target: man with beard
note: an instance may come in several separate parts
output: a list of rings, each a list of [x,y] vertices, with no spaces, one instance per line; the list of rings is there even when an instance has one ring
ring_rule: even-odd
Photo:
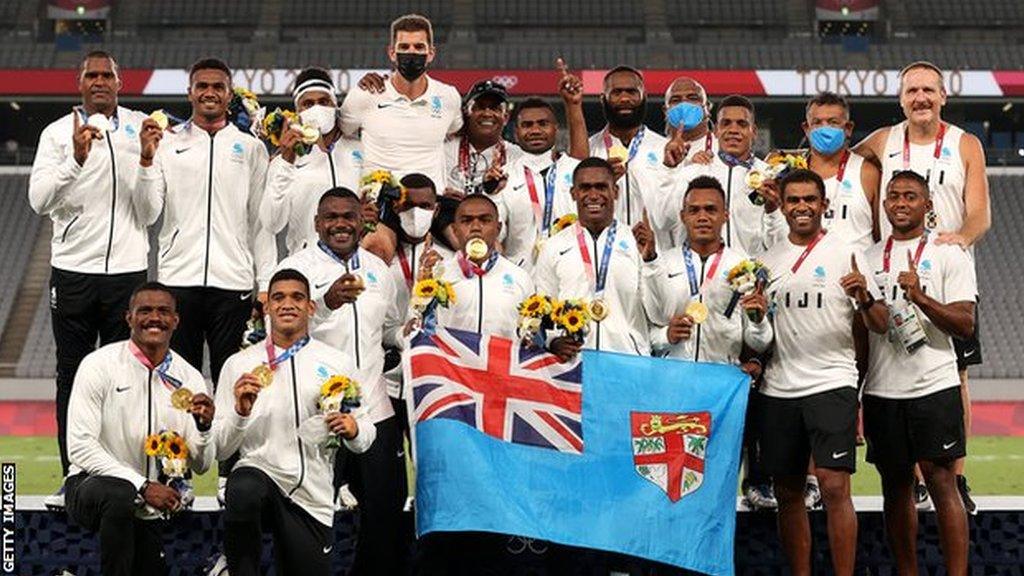
[[[533,274],[538,291],[558,299],[600,300],[605,309],[604,318],[593,323],[589,332],[582,339],[560,336],[551,341],[550,350],[564,360],[574,357],[583,347],[645,356],[650,354],[648,319],[659,311],[659,288],[652,275],[643,273],[640,250],[632,232],[615,218],[615,203],[619,193],[611,165],[602,158],[590,157],[581,162],[573,172],[572,197],[575,201],[579,220],[553,236],[542,246]]]
[[[809,143],[808,166],[825,181],[829,206],[823,217],[823,226],[831,231],[843,235],[860,250],[867,250],[878,239],[878,187],[880,175],[879,168],[848,148],[848,139],[852,132],[854,125],[849,116],[849,107],[845,98],[830,92],[823,92],[809,101],[806,108],[806,118],[802,126]]]
[[[699,153],[710,159],[718,150],[718,142],[711,128],[710,115],[711,108],[704,87],[693,78],[684,76],[674,79],[666,91],[664,109],[666,120],[666,136],[670,139],[665,147],[663,163],[672,169],[681,163],[693,161]]]
[[[134,208],[139,129],[146,115],[117,105],[121,83],[118,66],[111,54],[94,50],[83,59],[78,82],[83,104],[45,128],[41,135],[29,182],[29,203],[35,212],[52,220],[50,303],[57,362],[56,390],[57,438],[63,478],[68,474],[67,433],[68,404],[78,364],[97,346],[125,339],[129,330],[123,319],[132,290],[146,280],[148,240],[145,227]],[[46,506],[57,509],[64,506],[64,487],[45,499]]]
[[[68,442],[71,465],[67,485],[67,508],[70,519],[88,530],[99,532],[101,573],[110,575],[159,574],[168,571],[163,558],[161,535],[163,523],[160,517],[182,509],[182,493],[169,485],[159,456],[147,455],[149,436],[171,430],[181,437],[172,442],[188,449],[187,468],[200,474],[207,470],[215,456],[210,433],[215,408],[202,375],[168,345],[179,320],[173,294],[163,285],[153,282],[143,284],[134,290],[125,319],[130,329],[130,339],[103,346],[85,357],[79,367],[70,400]]]
[[[532,269],[541,246],[554,233],[553,225],[561,216],[575,212],[575,206],[571,198],[572,174],[579,161],[587,157],[588,144],[585,121],[582,108],[582,81],[567,71],[562,60],[558,58],[557,65],[562,74],[559,84],[559,91],[564,103],[570,138],[570,149],[566,154],[553,149],[558,137],[558,121],[553,107],[545,101],[535,98],[528,99],[517,107],[514,121],[516,140],[524,151],[519,160],[508,167],[505,173],[508,182],[502,181],[497,201],[503,210],[505,232],[504,253],[509,260],[528,271]]]
[[[773,304],[774,352],[766,367],[764,381],[759,390],[761,454],[766,471],[773,477],[779,508],[778,524],[781,541],[793,574],[811,574],[811,540],[805,498],[807,464],[812,457],[828,518],[828,536],[834,574],[852,576],[856,555],[857,521],[850,493],[850,477],[856,466],[856,426],[858,403],[858,374],[854,344],[855,320],[874,333],[885,333],[889,314],[876,283],[860,271],[869,269],[864,255],[840,235],[821,228],[822,215],[828,207],[823,179],[809,170],[794,170],[780,182],[782,205],[790,232],[762,257],[771,275],[768,295]]]
[[[272,235],[261,227],[258,216],[267,166],[267,153],[263,144],[228,121],[227,109],[232,95],[230,68],[218,59],[206,59],[196,62],[190,69],[189,99],[192,105],[192,118],[165,134],[152,118],[142,124],[139,180],[140,212],[150,225],[163,213],[163,222],[159,237],[158,278],[175,292],[182,321],[171,343],[193,366],[202,366],[204,341],[209,347],[212,377],[217,381],[223,361],[237,350],[252,308],[254,289],[265,286],[276,258]]]
[[[310,574],[325,576],[330,573],[333,544],[332,461],[342,453],[365,453],[375,442],[375,428],[363,406],[350,411],[325,409],[322,403],[325,388],[340,386],[342,377],[359,381],[350,356],[310,336],[309,323],[315,309],[307,278],[295,270],[281,269],[270,280],[267,310],[270,321],[268,338],[232,356],[225,365],[217,394],[218,418],[213,437],[219,455],[239,453],[241,458],[229,477],[227,505],[224,515],[224,548],[230,575],[253,576],[261,573],[263,531],[272,533],[276,574]],[[327,446],[329,433],[337,436],[340,446]]]
[[[271,160],[267,176],[266,188],[260,208],[261,221],[266,229],[275,234],[287,228],[286,244],[289,255],[316,243],[317,237],[313,224],[317,201],[324,190],[341,187],[358,190],[362,163],[361,145],[358,140],[343,138],[338,120],[337,90],[328,72],[322,68],[312,67],[300,72],[295,81],[293,96],[295,108],[303,124],[311,124],[319,130],[321,137],[304,156],[298,156],[294,147],[300,142],[301,134],[297,129],[283,129],[277,155]]]
[[[753,191],[747,183],[747,173],[753,169],[765,172],[768,165],[755,157],[752,150],[756,130],[754,106],[746,97],[732,94],[719,102],[715,132],[720,148],[709,164],[692,163],[681,166],[678,171],[664,171],[662,184],[663,190],[658,207],[650,210],[651,220],[661,244],[671,247],[679,246],[685,239],[684,229],[679,221],[677,207],[681,205],[689,181],[701,175],[714,177],[723,185],[729,217],[726,223],[723,238],[727,247],[735,247],[754,257],[763,253],[786,234],[786,223],[779,211],[775,184],[769,184]]]
[[[444,189],[446,182],[444,143],[448,136],[457,132],[463,124],[461,100],[455,88],[432,78],[425,72],[435,56],[431,22],[423,16],[413,14],[400,17],[392,22],[388,54],[396,73],[385,79],[380,90],[360,88],[349,93],[341,106],[341,126],[346,136],[361,138],[364,155],[363,174],[379,169],[390,170],[397,178],[418,171],[431,178],[438,189]]]
[[[311,336],[353,357],[355,369],[351,376],[360,383],[368,418],[376,425],[376,440],[372,448],[362,454],[340,453],[335,461],[334,486],[338,488],[347,481],[361,508],[354,574],[399,574],[404,560],[405,547],[398,536],[400,515],[407,496],[404,455],[399,424],[387,396],[386,383],[383,377],[385,336],[394,335],[403,318],[396,306],[397,290],[389,265],[359,246],[364,223],[361,202],[354,192],[343,188],[336,188],[323,193],[314,223],[320,241],[282,261],[277,269],[294,269],[304,274],[312,283],[311,299],[317,305],[311,328]]]
[[[589,143],[589,155],[606,158],[615,171],[620,195],[615,207],[615,219],[630,227],[641,220],[645,208],[655,204],[660,195],[663,178],[662,164],[666,138],[644,125],[646,109],[646,96],[643,78],[639,70],[626,66],[618,66],[607,73],[604,78],[601,101],[607,125],[591,137]]]
[[[929,62],[919,61],[906,66],[900,73],[900,104],[907,120],[894,126],[878,129],[856,147],[855,151],[880,164],[882,171],[881,189],[885,190],[894,173],[911,169],[927,178],[934,207],[926,221],[927,227],[937,233],[936,242],[956,244],[968,250],[973,259],[974,248],[991,226],[991,211],[983,148],[978,138],[943,120],[940,115],[947,98],[941,69]],[[975,334],[966,339],[954,337],[958,361],[965,418],[965,430],[970,431],[970,400],[967,382],[967,367],[982,363],[982,351],[977,332],[979,319],[975,316]],[[968,512],[973,515],[977,508],[971,497],[964,471],[964,459],[957,462],[958,486]],[[890,226],[886,219],[881,219],[882,236],[889,234]]]

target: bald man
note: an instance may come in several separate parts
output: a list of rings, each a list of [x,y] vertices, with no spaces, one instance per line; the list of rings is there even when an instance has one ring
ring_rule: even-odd
[[[705,152],[704,157],[716,154],[718,150],[718,142],[711,129],[710,107],[705,88],[696,80],[687,76],[675,78],[666,91],[664,109],[666,120],[666,136],[670,139],[666,146],[664,154],[664,162],[666,166],[673,167],[685,161],[690,163],[698,153]]]

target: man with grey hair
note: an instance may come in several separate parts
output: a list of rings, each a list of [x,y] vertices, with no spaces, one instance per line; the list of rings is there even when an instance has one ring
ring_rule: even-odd
[[[52,220],[50,304],[57,360],[56,395],[59,452],[64,476],[68,474],[67,416],[73,380],[82,359],[97,347],[128,338],[128,327],[124,319],[132,289],[146,281],[148,242],[145,222],[138,216],[134,192],[140,128],[146,114],[118,106],[118,94],[122,86],[116,61],[108,52],[92,51],[83,58],[79,80],[82,103],[43,129],[29,180],[29,202],[35,212]],[[50,508],[64,508],[63,487],[44,502]]]

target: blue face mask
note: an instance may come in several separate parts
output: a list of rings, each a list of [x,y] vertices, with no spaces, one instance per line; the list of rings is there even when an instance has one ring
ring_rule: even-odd
[[[704,118],[704,110],[702,106],[697,105],[687,102],[682,102],[671,107],[666,113],[666,120],[669,126],[676,129],[682,126],[683,130],[690,130],[698,126]]]
[[[844,130],[840,128],[829,126],[824,126],[813,129],[809,134],[809,141],[812,148],[821,154],[828,155],[834,154],[840,150],[846,141],[846,135]]]

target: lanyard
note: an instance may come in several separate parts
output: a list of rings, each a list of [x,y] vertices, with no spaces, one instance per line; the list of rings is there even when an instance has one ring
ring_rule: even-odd
[[[595,275],[588,247],[584,235],[584,229],[582,225],[577,224],[576,236],[586,272],[591,284],[594,284],[595,295],[601,295],[604,291],[605,286],[610,263],[612,249],[617,226],[617,222],[613,220],[610,227],[607,230],[607,235],[601,260],[599,263],[599,269]]]
[[[708,281],[714,278],[724,251],[724,245],[720,247],[716,253],[706,276],[698,287],[697,276],[688,243],[684,243],[682,248],[689,281],[691,297],[700,293],[702,293]]]
[[[891,251],[895,241],[891,235],[887,240],[883,254],[883,270],[886,274],[890,271]],[[913,265],[915,271],[916,269],[928,240],[928,233],[927,231],[921,236],[913,258]]]
[[[343,265],[347,272],[351,272],[360,268],[359,251],[358,247],[352,254],[348,260],[343,259],[330,249],[322,240],[318,240],[317,244],[320,249],[335,261]]]
[[[713,137],[711,131],[709,130],[706,135],[705,140],[704,147],[704,151],[708,153],[712,152]]]
[[[557,163],[553,163],[548,169],[545,179],[544,204],[542,209],[540,205],[540,200],[536,189],[535,180],[532,172],[529,167],[524,166],[524,173],[534,213],[543,237],[546,237],[550,227],[555,189],[557,178]]]
[[[729,167],[741,166],[750,170],[753,167],[754,159],[753,155],[749,160],[744,161],[729,153],[722,150],[720,150],[718,154],[720,159]]]
[[[462,272],[466,278],[471,278],[475,275],[481,277],[491,270],[497,261],[498,255],[497,251],[491,249],[490,253],[482,268],[467,258],[464,253],[460,251],[457,256],[457,261]]]
[[[632,161],[637,152],[645,134],[645,126],[641,125],[636,135],[632,140],[628,149],[628,153],[626,163]],[[607,127],[603,134],[603,142],[606,149],[606,154],[612,148],[613,144],[612,138]]]
[[[799,269],[805,260],[810,254],[817,244],[825,235],[827,231],[825,229],[821,229],[818,234],[807,246],[791,268],[791,273],[796,274]]]
[[[458,165],[463,181],[463,186],[469,188],[472,181],[475,175],[475,170],[471,170],[471,165],[475,169],[475,161],[471,162],[471,157],[476,154],[471,151],[468,137],[464,135],[459,142]],[[499,139],[495,145],[495,150],[492,163],[487,166],[496,165],[503,165],[505,157],[505,149],[503,140]]]
[[[935,144],[933,152],[933,156],[932,167],[926,175],[930,185],[931,174],[934,170],[935,164],[941,155],[942,145],[947,128],[946,123],[940,123],[936,136]],[[904,130],[902,154],[902,162],[903,170],[910,170],[910,150],[909,127],[905,127]]]
[[[169,350],[160,365],[154,366],[137,345],[134,341],[129,340],[129,348],[131,352],[147,369],[155,371],[165,386],[172,391],[179,389],[183,385],[182,381],[172,376],[168,372],[172,359],[173,358]]]
[[[308,343],[310,338],[306,335],[292,345],[278,356],[275,357],[275,348],[271,337],[266,338],[267,364],[271,370],[275,370],[277,366],[285,362],[297,353]]]
[[[414,282],[414,272],[409,260],[405,253],[404,247],[400,247],[397,251],[400,267],[407,286],[411,289]],[[410,247],[412,251],[412,256],[415,260],[415,244],[411,244]]]

